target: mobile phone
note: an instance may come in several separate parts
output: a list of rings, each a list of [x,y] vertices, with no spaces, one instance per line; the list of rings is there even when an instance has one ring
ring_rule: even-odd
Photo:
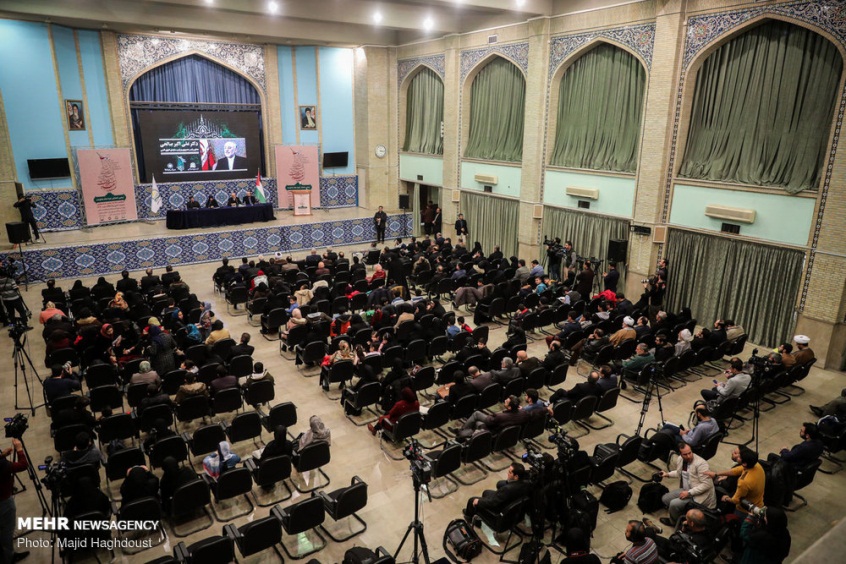
[[[718,380],[714,379],[713,382],[714,384],[718,384]]]
[[[48,469],[47,465],[43,465],[43,464],[38,466],[38,470],[44,471]]]
[[[679,428],[682,431],[686,430],[685,429],[683,425],[680,425]]]

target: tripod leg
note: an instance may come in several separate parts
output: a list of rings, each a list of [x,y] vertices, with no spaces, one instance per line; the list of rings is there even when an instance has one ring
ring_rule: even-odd
[[[424,533],[423,528],[423,524],[419,522],[415,526],[415,535],[418,537],[425,564],[430,564],[427,544]]]
[[[396,560],[401,550],[409,535],[412,531],[416,523],[411,523],[408,527],[394,555],[394,560]]]

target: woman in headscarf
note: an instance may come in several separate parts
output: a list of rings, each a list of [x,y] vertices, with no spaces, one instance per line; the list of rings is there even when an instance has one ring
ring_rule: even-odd
[[[130,379],[130,384],[155,384],[159,387],[161,384],[161,379],[158,373],[152,369],[151,362],[144,360],[139,365],[139,372],[132,375]]]
[[[116,292],[114,298],[110,301],[109,306],[111,308],[116,308],[125,311],[129,310],[129,305],[125,299],[123,292]]]
[[[283,425],[278,425],[274,430],[274,438],[264,448],[258,449],[252,452],[252,458],[260,463],[268,458],[278,456],[286,456],[291,457],[293,453],[293,442],[287,439],[287,427]]]
[[[328,377],[331,366],[340,361],[350,361],[357,365],[358,358],[351,349],[349,343],[344,340],[338,343],[338,350],[331,355],[325,357],[321,367],[321,371],[320,382],[324,390],[328,390]]]
[[[205,204],[205,208],[217,208],[220,206],[219,205],[216,199],[213,195],[209,195]]]
[[[302,307],[309,304],[313,298],[314,295],[311,289],[309,289],[307,282],[301,282],[298,289],[294,294],[298,305]]]
[[[149,329],[150,344],[147,351],[150,358],[151,365],[158,374],[165,374],[177,368],[177,364],[175,355],[176,349],[176,344],[172,336],[165,332],[158,326],[152,325]]]
[[[72,495],[65,508],[64,516],[70,518],[94,511],[99,512],[107,518],[111,515],[111,504],[107,495],[100,490],[91,478],[84,476],[75,484]]]
[[[198,479],[197,474],[188,466],[184,466],[180,467],[177,461],[174,457],[169,456],[163,459],[162,466],[163,474],[160,483],[160,496],[163,508],[166,512],[170,512],[170,506],[173,495],[177,488]]]
[[[159,486],[159,481],[157,477],[151,473],[146,466],[134,466],[128,470],[127,475],[120,489],[122,500],[122,505],[141,498],[148,497],[153,497],[158,494]]]
[[[260,282],[251,293],[251,299],[255,300],[258,299],[265,298],[265,299],[270,297],[271,293],[266,283]]]
[[[90,290],[84,286],[81,280],[77,279],[72,286],[69,291],[69,296],[71,300],[84,299],[90,297]]]
[[[405,414],[419,411],[420,406],[415,393],[410,387],[406,386],[400,391],[400,399],[396,402],[388,413],[380,417],[375,424],[368,424],[367,427],[373,435],[376,435],[377,431],[384,428],[392,429],[400,417]]]
[[[90,308],[84,307],[79,310],[79,315],[75,317],[74,323],[78,327],[82,327],[90,325],[100,325],[101,323],[99,319],[93,315]]]
[[[307,320],[303,316],[301,310],[298,308],[293,310],[289,319],[284,328],[280,333],[280,339],[283,341],[282,346],[282,350],[287,350],[287,341],[288,335],[293,328],[299,326],[303,326],[307,324]]]
[[[115,293],[115,287],[102,276],[98,278],[97,282],[91,289],[91,293],[95,298],[99,299],[114,295]]]
[[[99,332],[95,338],[92,346],[96,352],[96,358],[99,358],[107,362],[111,362],[112,352],[112,345],[116,337],[114,331],[112,324],[103,324],[100,328]]]
[[[303,448],[315,441],[322,441],[331,445],[331,432],[317,415],[312,415],[309,420],[309,430],[299,436],[296,446],[296,451],[302,451]]]
[[[207,335],[211,328],[215,316],[212,310],[212,306],[211,302],[203,302],[203,310],[200,316],[199,323],[201,331],[202,333]]]

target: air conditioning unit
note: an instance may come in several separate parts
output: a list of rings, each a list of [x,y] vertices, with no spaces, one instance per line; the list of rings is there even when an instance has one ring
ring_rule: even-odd
[[[599,189],[595,188],[585,188],[581,187],[567,186],[566,189],[566,194],[573,197],[578,198],[585,198],[597,200],[599,197]]]
[[[537,204],[533,206],[533,219],[543,219],[543,205],[537,205]]]
[[[475,181],[481,184],[496,185],[498,182],[498,177],[494,175],[482,174],[477,174],[473,177]]]
[[[718,205],[708,205],[705,209],[705,215],[716,219],[727,220],[734,222],[748,223],[749,224],[754,223],[756,218],[756,211],[751,209],[736,208]]]
[[[452,192],[451,197],[451,202],[454,203],[458,203],[460,202],[460,198],[461,192],[460,190],[455,189],[450,192]]]

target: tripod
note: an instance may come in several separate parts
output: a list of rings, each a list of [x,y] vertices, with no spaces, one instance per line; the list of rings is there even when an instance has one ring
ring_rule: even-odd
[[[38,404],[34,404],[25,365],[29,365],[39,382],[43,383],[34,366],[29,355],[25,349],[26,337],[24,333],[16,333],[20,330],[20,326],[16,325],[11,329],[10,334],[14,341],[13,361],[15,368],[15,409],[20,410],[29,409],[34,417],[36,408],[46,405],[44,403]],[[29,407],[23,406],[18,403],[18,399],[19,373],[23,380],[29,405]]]
[[[415,494],[414,515],[414,519],[409,525],[401,541],[394,554],[395,562],[402,548],[409,536],[413,532],[413,550],[410,562],[414,564],[419,564],[418,540],[425,564],[430,564],[427,544],[424,533],[424,525],[419,519],[419,506],[421,486],[421,482],[416,470],[413,466],[412,471],[413,485]],[[426,488],[427,495],[429,495],[428,488]]]
[[[42,518],[48,515],[53,515],[58,513],[52,513],[43,490],[42,484],[37,475],[24,440],[21,436],[19,439],[27,461],[27,474],[34,485],[37,497],[42,510]],[[15,476],[20,486],[16,494],[27,490],[26,486],[15,473]]]
[[[653,366],[651,376],[648,384],[644,390],[644,397],[639,421],[635,435],[639,436],[645,421],[651,402],[653,391],[655,392],[662,424],[663,424],[665,420],[664,418],[660,387],[654,377],[656,369]]]

